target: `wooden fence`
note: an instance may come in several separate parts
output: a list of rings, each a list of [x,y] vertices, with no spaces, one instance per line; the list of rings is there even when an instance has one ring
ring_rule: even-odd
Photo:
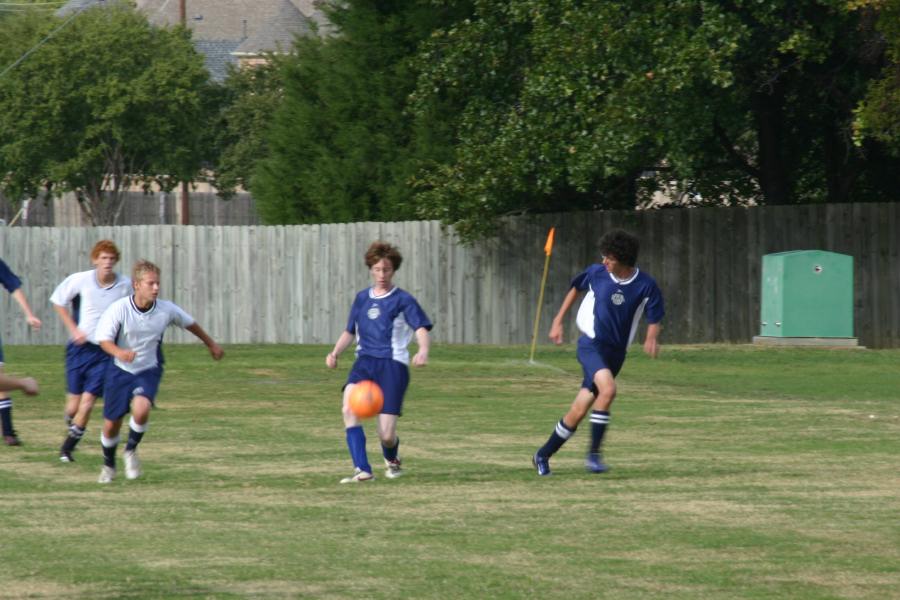
[[[434,339],[443,343],[529,344],[544,258],[543,247],[549,226],[558,227],[538,341],[545,343],[549,323],[574,274],[598,259],[597,241],[602,231],[623,226],[643,239],[639,266],[656,277],[667,300],[662,343],[749,342],[759,331],[761,256],[767,253],[815,248],[854,256],[855,333],[868,347],[900,347],[900,212],[896,203],[781,207],[674,209],[651,211],[608,211],[511,218],[498,238],[472,246],[462,245],[436,222],[368,223],[273,227],[136,226],[112,228],[0,228],[0,256],[24,279],[24,291],[46,325],[40,333],[29,332],[9,295],[0,293],[0,331],[6,344],[62,344],[66,335],[47,301],[56,284],[69,273],[90,268],[87,254],[96,239],[111,238],[122,248],[124,268],[140,257],[155,261],[163,270],[161,296],[178,302],[222,343],[331,343],[343,328],[353,294],[369,283],[362,256],[369,243],[379,237],[399,244],[405,260],[394,282],[416,295],[435,323]],[[173,330],[166,341],[191,341],[188,333]]]

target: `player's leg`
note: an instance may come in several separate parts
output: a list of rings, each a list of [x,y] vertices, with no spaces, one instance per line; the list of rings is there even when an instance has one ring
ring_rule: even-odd
[[[120,439],[119,434],[123,418],[129,411],[133,391],[138,384],[135,376],[120,369],[114,365],[110,365],[105,378],[104,388],[105,400],[103,410],[104,421],[101,434],[101,442],[104,458],[104,462],[98,482],[103,483],[110,483],[116,475],[116,449]]]
[[[64,412],[64,418],[67,428],[71,425],[74,418],[78,410],[81,399],[80,394],[74,393],[66,393],[66,398]]]
[[[108,370],[109,356],[98,347],[90,343],[67,351],[67,387],[69,394],[77,394],[79,400],[76,411],[69,426],[67,435],[60,449],[60,461],[65,462],[74,462],[73,453],[86,432],[91,413],[98,397],[103,394],[104,382]]]
[[[367,457],[365,433],[363,427],[349,405],[349,395],[356,382],[371,378],[366,367],[365,360],[361,358],[354,363],[348,376],[348,380],[343,389],[342,404],[342,414],[345,427],[346,441],[351,459],[354,466],[354,474],[341,480],[341,483],[352,483],[373,480],[372,469]]]
[[[86,431],[86,427],[89,419],[90,413],[96,401],[96,396],[89,392],[84,392],[80,397],[78,408],[68,428],[68,432],[60,449],[60,460],[63,462],[75,462],[72,454],[83,437]]]
[[[150,398],[142,395],[137,395],[131,401],[131,417],[129,423],[129,430],[128,439],[123,454],[126,478],[132,480],[138,478],[142,473],[140,461],[136,453],[137,446],[141,441],[147,428],[150,414],[153,404]]]
[[[607,472],[608,468],[602,461],[600,449],[605,433],[610,421],[610,414],[609,410],[616,395],[616,384],[613,372],[609,369],[603,369],[594,374],[594,385],[598,392],[593,404],[590,418],[591,428],[591,439],[585,463],[586,470],[597,473]]]
[[[549,459],[554,454],[573,436],[580,422],[586,414],[594,400],[594,394],[590,389],[582,387],[577,394],[569,410],[563,418],[559,420],[547,441],[533,456],[532,461],[537,470],[539,475],[550,475]]]
[[[382,361],[376,381],[381,388],[384,396],[384,403],[381,412],[378,416],[377,427],[386,469],[385,476],[394,480],[402,475],[401,462],[399,455],[400,440],[397,434],[397,424],[398,418],[402,412],[402,407],[405,395],[409,382],[409,368],[404,364],[391,359],[386,359]]]
[[[593,381],[594,374],[605,367],[602,357],[589,338],[584,337],[579,340],[577,347],[577,357],[582,368],[583,376],[581,387],[574,400],[569,410],[559,422],[545,444],[532,456],[532,462],[539,475],[550,475],[549,459],[554,454],[574,435],[578,425],[590,409],[596,397]]]
[[[615,378],[621,369],[625,359],[625,353],[606,351],[601,351],[604,368],[596,372],[593,377],[593,383],[597,393],[590,419],[591,425],[591,439],[585,462],[585,467],[589,472],[598,473],[605,473],[609,467],[602,461],[601,447],[604,437],[610,423],[610,409],[617,392],[617,386]]]
[[[101,444],[104,457],[104,462],[98,482],[101,483],[108,483],[112,482],[116,474],[116,458],[115,460],[116,449],[120,439],[119,434],[122,422],[122,416],[114,419],[105,417],[101,435]]]

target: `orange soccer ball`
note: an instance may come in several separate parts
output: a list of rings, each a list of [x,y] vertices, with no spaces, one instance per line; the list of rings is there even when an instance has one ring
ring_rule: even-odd
[[[383,406],[383,393],[379,385],[373,381],[369,380],[364,380],[356,383],[352,389],[349,396],[349,405],[351,410],[358,418],[365,419],[372,417],[380,413]]]

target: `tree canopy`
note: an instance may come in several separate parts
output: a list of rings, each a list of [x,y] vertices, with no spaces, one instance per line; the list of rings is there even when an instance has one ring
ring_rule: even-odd
[[[424,120],[435,103],[460,106],[455,122],[459,139],[453,160],[425,171],[417,178],[419,214],[457,224],[465,234],[478,235],[489,229],[496,216],[512,212],[633,206],[642,189],[648,194],[670,180],[682,181],[701,198],[718,203],[752,202],[775,204],[895,199],[899,178],[887,159],[884,146],[871,140],[853,145],[854,110],[880,67],[879,39],[870,15],[841,0],[777,0],[741,1],[666,0],[587,2],[579,0],[477,0],[475,16],[439,31],[428,43],[416,61],[420,74],[412,110]]]
[[[418,128],[406,111],[407,97],[415,86],[416,74],[409,64],[419,45],[436,28],[454,20],[464,3],[427,0],[349,0],[332,4],[327,13],[337,32],[326,38],[304,38],[296,41],[294,56],[282,61],[283,101],[275,113],[266,139],[268,155],[257,164],[250,186],[265,222],[292,223],[416,218],[417,213],[411,203],[413,193],[408,182],[423,160],[447,158],[450,144],[440,124],[440,116]]]
[[[180,180],[190,180],[198,172],[203,154],[200,142],[208,109],[208,76],[200,56],[193,50],[189,32],[182,28],[162,29],[150,26],[145,17],[125,3],[114,3],[110,6],[87,9],[0,81],[0,183],[10,196],[35,195],[41,187],[77,193],[83,209],[93,224],[113,224],[120,205],[120,192],[131,184],[157,182],[166,190]],[[5,49],[3,59],[30,47],[60,20],[52,18],[37,26],[32,21],[14,26],[30,35],[15,35],[14,46]],[[2,26],[8,30],[9,19]]]

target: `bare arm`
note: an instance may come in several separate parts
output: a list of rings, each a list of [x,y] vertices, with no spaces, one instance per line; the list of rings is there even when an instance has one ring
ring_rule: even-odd
[[[28,377],[24,378],[18,378],[0,373],[0,391],[8,391],[21,390],[27,395],[32,396],[38,394],[39,391],[37,382],[32,378]]]
[[[132,350],[120,348],[112,341],[108,340],[103,340],[98,343],[103,351],[125,363],[129,363],[133,362],[136,356],[136,352]]]
[[[61,306],[54,304],[53,307],[57,313],[69,333],[71,340],[77,345],[82,345],[87,341],[87,337],[86,333],[79,329],[74,320],[65,306]]]
[[[659,334],[661,330],[661,324],[659,323],[648,324],[647,332],[644,344],[644,351],[653,358],[657,358],[659,352],[660,346],[658,339]]]
[[[224,352],[220,346],[205,332],[199,324],[196,322],[185,328],[202,341],[207,347],[214,360],[219,360],[224,356]]]
[[[344,330],[337,340],[333,349],[326,357],[326,364],[329,368],[333,369],[337,367],[337,362],[339,355],[355,340],[355,335],[345,330]]]
[[[430,348],[430,337],[428,329],[424,327],[420,327],[415,332],[418,346],[418,350],[411,361],[414,366],[424,366],[427,364]]]
[[[549,338],[556,344],[559,345],[563,343],[563,319],[579,295],[579,290],[572,287],[566,295],[558,312],[552,322],[549,334]]]
[[[30,307],[24,293],[20,287],[10,294],[19,304],[25,314],[27,323],[35,330],[39,330],[41,326],[41,321],[35,316]]]

